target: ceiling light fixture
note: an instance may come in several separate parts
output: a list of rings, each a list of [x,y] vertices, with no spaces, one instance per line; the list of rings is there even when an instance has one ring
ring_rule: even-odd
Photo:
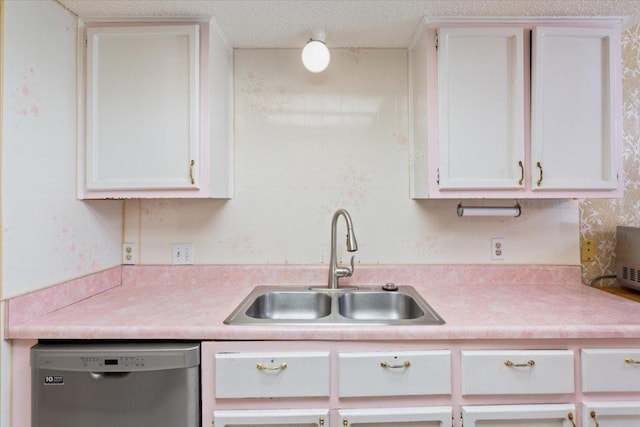
[[[323,71],[328,67],[330,60],[330,52],[325,43],[326,35],[325,31],[321,30],[315,30],[313,33],[311,38],[303,48],[301,58],[306,69],[314,73],[318,73]]]

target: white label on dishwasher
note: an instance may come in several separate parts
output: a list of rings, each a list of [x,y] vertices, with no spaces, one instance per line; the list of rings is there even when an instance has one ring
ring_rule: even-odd
[[[44,377],[44,384],[47,385],[64,385],[64,377],[62,376],[54,376],[48,375]]]

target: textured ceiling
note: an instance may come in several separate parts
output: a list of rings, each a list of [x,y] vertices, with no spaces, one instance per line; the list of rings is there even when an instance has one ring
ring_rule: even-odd
[[[627,24],[640,22],[640,0],[57,0],[77,15],[84,18],[150,18],[213,17],[234,48],[278,48],[301,47],[314,29],[324,29],[327,33],[327,44],[331,47],[407,47],[422,17],[427,16],[630,16]]]

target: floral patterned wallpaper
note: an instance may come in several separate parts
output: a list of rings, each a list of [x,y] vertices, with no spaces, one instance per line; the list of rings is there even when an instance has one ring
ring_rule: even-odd
[[[595,262],[583,262],[583,279],[585,283],[597,276],[615,273],[615,231],[617,225],[640,226],[640,25],[636,25],[622,33],[623,75],[623,147],[624,169],[624,197],[620,199],[585,199],[580,201],[580,236],[581,242],[587,239],[592,239],[596,242]],[[611,280],[605,281],[601,284],[611,284]]]

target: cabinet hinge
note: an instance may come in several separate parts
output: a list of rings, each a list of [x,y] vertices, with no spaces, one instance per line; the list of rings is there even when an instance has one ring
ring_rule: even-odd
[[[440,182],[440,171],[438,167],[437,172],[437,183],[439,186]]]
[[[438,32],[436,32],[435,37],[435,46],[436,50],[438,49],[439,45],[439,37]]]

